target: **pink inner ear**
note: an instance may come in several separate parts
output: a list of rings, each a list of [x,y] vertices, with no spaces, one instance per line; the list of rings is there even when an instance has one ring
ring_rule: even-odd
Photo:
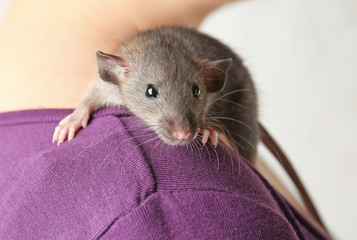
[[[214,92],[218,92],[223,89],[223,88],[225,84],[226,73],[221,70],[221,69],[214,67],[206,67],[203,72],[204,72],[204,79],[207,92],[214,93]]]
[[[204,75],[207,92],[211,93],[218,92],[224,89],[225,84],[226,80],[226,76],[229,68],[232,62],[232,58],[226,58],[228,59],[224,59],[215,61],[205,61],[203,64],[203,68],[202,70]]]
[[[118,56],[103,53],[99,51],[97,51],[98,72],[101,79],[115,84],[119,84],[122,82],[126,82],[127,78],[126,74],[128,71],[128,63],[122,58]]]

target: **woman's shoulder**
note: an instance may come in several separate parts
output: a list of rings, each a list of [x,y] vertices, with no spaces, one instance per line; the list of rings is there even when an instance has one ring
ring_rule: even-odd
[[[216,148],[208,144],[204,147],[199,141],[186,146],[169,146],[157,139],[155,133],[146,127],[125,109],[103,109],[94,114],[90,123],[86,129],[82,129],[71,142],[66,142],[58,146],[51,142],[53,130],[59,121],[72,110],[47,109],[6,113],[0,114],[1,149],[0,154],[0,187],[4,197],[0,198],[1,231],[0,238],[43,238],[57,234],[66,239],[81,238],[93,238],[126,234],[124,239],[137,239],[135,234],[148,234],[143,236],[174,236],[178,239],[199,238],[194,236],[212,236],[212,239],[223,239],[219,236],[241,236],[245,239],[252,239],[267,236],[293,236],[289,239],[314,233],[314,228],[289,206],[251,165],[223,144],[219,144]]]
[[[103,239],[216,239],[299,239],[299,235],[286,217],[279,212],[271,208],[266,204],[261,204],[251,199],[224,192],[220,192],[213,190],[179,190],[175,191],[163,191],[157,192],[151,195],[139,206],[124,216],[118,218],[107,232],[103,235]]]
[[[2,192],[0,200],[1,229],[0,234],[0,239],[44,239],[48,236],[67,239],[89,239],[98,237],[110,224],[117,217],[125,214],[133,208],[139,205],[154,189],[155,183],[149,167],[135,139],[127,130],[130,126],[124,125],[133,119],[126,110],[116,109],[104,109],[94,114],[90,124],[86,129],[82,129],[71,142],[66,142],[58,146],[52,142],[52,133],[59,121],[72,110],[44,109],[4,113],[0,115],[0,130],[1,134],[0,143],[0,191]]]

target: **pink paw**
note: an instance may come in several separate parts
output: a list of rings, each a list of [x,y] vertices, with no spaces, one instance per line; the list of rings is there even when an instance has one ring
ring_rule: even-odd
[[[213,130],[213,129],[206,126],[202,126],[199,128],[199,132],[196,134],[194,138],[196,138],[198,134],[198,133],[202,133],[202,141],[201,141],[204,146],[208,140],[209,136],[210,137],[210,141],[213,146],[216,147],[218,143],[218,137],[219,135],[217,131]]]
[[[74,112],[63,119],[55,129],[54,133],[53,134],[53,140],[52,138],[53,143],[57,141],[57,145],[59,145],[64,142],[68,134],[68,141],[70,141],[74,138],[75,134],[81,127],[85,128],[87,125],[89,118],[89,113],[80,113]]]

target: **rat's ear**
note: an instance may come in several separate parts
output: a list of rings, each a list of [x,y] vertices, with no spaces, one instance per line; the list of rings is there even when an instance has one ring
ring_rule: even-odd
[[[218,92],[224,89],[225,86],[227,73],[230,66],[232,62],[232,58],[226,58],[228,59],[224,59],[215,61],[209,61],[204,64],[202,71],[205,79],[204,80],[206,88],[208,93],[213,93]]]
[[[102,53],[104,52],[98,51],[96,52],[98,67],[98,71],[99,75],[102,80],[116,84],[123,82],[127,80],[126,74],[128,70],[128,63],[122,58],[118,56]]]

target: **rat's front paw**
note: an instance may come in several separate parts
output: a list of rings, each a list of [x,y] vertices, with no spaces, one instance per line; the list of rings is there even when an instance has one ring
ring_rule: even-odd
[[[90,116],[89,112],[81,112],[83,113],[74,112],[63,119],[55,129],[53,136],[53,142],[57,142],[58,145],[62,143],[66,138],[68,134],[68,141],[70,141],[74,138],[75,134],[81,127],[85,128],[87,125]]]
[[[201,126],[199,129],[199,133],[202,133],[202,141],[201,141],[204,146],[208,140],[209,136],[210,137],[210,141],[212,145],[216,147],[218,143],[218,136],[219,136],[218,132],[209,127],[205,126]]]

